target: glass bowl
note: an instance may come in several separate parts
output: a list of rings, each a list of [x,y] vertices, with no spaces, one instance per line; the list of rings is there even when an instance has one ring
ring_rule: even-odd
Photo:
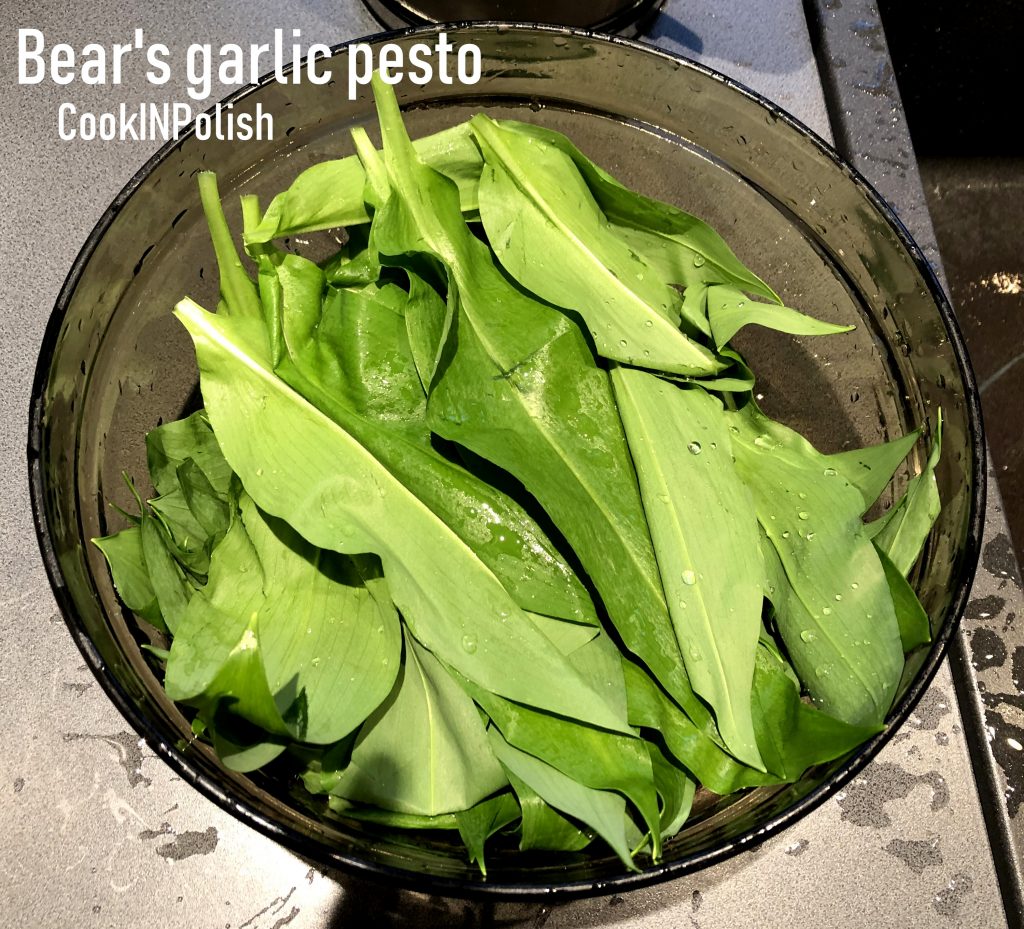
[[[142,644],[156,634],[121,607],[100,552],[86,540],[121,527],[109,502],[130,506],[122,470],[147,487],[144,434],[197,404],[197,374],[190,340],[170,309],[185,293],[214,306],[217,277],[193,175],[214,168],[237,230],[237,192],[257,192],[264,203],[312,163],[352,152],[349,128],[375,123],[368,94],[349,102],[340,87],[265,82],[234,95],[235,112],[252,112],[258,104],[275,119],[275,140],[241,144],[184,137],[153,157],[118,195],[95,228],[70,271],[44,336],[33,392],[29,442],[31,487],[41,550],[68,627],[103,688],[142,737],[182,777],[231,814],[313,860],[426,892],[472,896],[578,896],[618,891],[666,879],[725,859],[791,824],[835,792],[871,759],[905,720],[937,669],[964,608],[978,557],[984,497],[983,440],[976,387],[952,311],[920,251],[880,197],[820,139],[778,108],[712,70],[636,44],[563,29],[480,24],[452,35],[481,47],[484,77],[477,86],[401,84],[398,89],[413,137],[451,125],[480,109],[565,130],[585,152],[629,185],[698,214],[722,233],[743,260],[789,303],[834,322],[856,321],[855,333],[806,341],[758,329],[742,345],[759,377],[757,391],[767,412],[802,431],[827,453],[891,438],[919,425],[934,429],[940,405],[944,416],[943,451],[937,477],[944,508],[912,580],[933,622],[934,642],[911,657],[887,730],[844,759],[813,769],[797,783],[722,799],[701,791],[689,824],[666,847],[663,861],[632,874],[598,844],[578,855],[526,853],[499,844],[489,850],[486,882],[450,834],[405,834],[319,818],[285,784],[269,775],[244,776],[224,770],[209,747],[193,738],[186,718],[166,696]],[[922,465],[926,450],[921,442],[896,478],[896,494]],[[373,43],[433,41],[433,27],[374,39]],[[344,75],[346,47],[338,47],[333,65]],[[295,239],[292,248],[316,252],[315,240]]]

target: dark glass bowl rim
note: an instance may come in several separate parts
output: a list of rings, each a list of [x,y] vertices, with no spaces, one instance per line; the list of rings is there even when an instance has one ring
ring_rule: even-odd
[[[636,27],[640,21],[654,13],[665,0],[623,0],[618,9],[612,12],[604,19],[582,24],[574,31],[582,30],[604,34],[624,32],[632,27]],[[436,26],[444,25],[443,21],[430,19],[427,15],[421,12],[416,0],[363,0],[373,17],[386,28],[389,26],[386,16],[413,27]],[[477,20],[472,20],[473,25],[489,25]],[[556,29],[575,28],[554,26]]]
[[[343,854],[315,841],[300,831],[265,815],[201,772],[158,731],[107,669],[78,616],[62,574],[46,517],[42,465],[44,398],[51,360],[73,295],[87,262],[118,213],[155,168],[194,133],[194,123],[177,140],[166,143],[136,172],[104,212],[72,264],[45,329],[31,393],[27,452],[31,501],[38,543],[55,598],[77,647],[108,697],[147,744],[172,770],[229,814],[302,856],[349,874],[420,892],[474,899],[541,900],[582,898],[638,889],[705,868],[750,849],[790,826],[840,790],[872,760],[907,719],[936,674],[964,613],[980,555],[986,496],[985,444],[980,400],[976,380],[954,312],[932,268],[901,220],[867,179],[818,134],[790,114],[745,85],[691,59],[637,41],[567,27],[494,21],[478,21],[419,27],[379,33],[332,46],[332,55],[356,43],[373,43],[468,29],[547,34],[619,46],[684,66],[721,83],[754,102],[806,138],[854,183],[866,200],[884,217],[913,261],[939,311],[963,383],[973,474],[962,571],[951,599],[949,614],[918,674],[891,712],[886,729],[864,744],[833,774],[793,805],[753,830],[692,855],[607,879],[544,884],[508,882],[488,883],[427,875]],[[242,87],[220,103],[235,103],[275,80],[270,72],[256,84]]]

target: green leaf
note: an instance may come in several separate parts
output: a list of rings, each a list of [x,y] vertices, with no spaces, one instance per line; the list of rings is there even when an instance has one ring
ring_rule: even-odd
[[[942,416],[940,410],[929,456],[922,472],[910,481],[904,496],[885,517],[885,522],[881,529],[874,537],[877,547],[888,555],[892,563],[905,575],[909,574],[922,550],[941,508],[935,472],[941,452],[942,430]]]
[[[439,661],[407,634],[404,661],[392,693],[365,723],[356,740],[350,763],[331,793],[401,812],[429,815],[465,810],[505,786],[506,778],[491,749],[480,716],[470,700]]]
[[[726,746],[739,760],[760,770],[761,766],[750,710],[755,653],[761,626],[763,568],[759,548],[758,525],[750,493],[738,476],[732,460],[730,437],[721,403],[700,389],[679,389],[646,372],[619,368],[611,372],[616,398],[640,482],[641,491],[672,621],[691,685],[711,706]]]
[[[653,743],[647,742],[646,747],[650,756],[656,790],[661,800],[661,815],[660,820],[661,838],[666,839],[678,833],[689,817],[696,788],[696,784],[683,769],[674,763]]]
[[[187,299],[178,305],[177,314],[194,339],[201,375],[201,385],[209,416],[225,454],[253,499],[267,512],[287,520],[300,534],[317,547],[352,553],[374,552],[380,555],[394,601],[417,638],[450,665],[481,686],[512,699],[614,730],[625,726],[607,706],[559,657],[478,557],[354,437],[274,375],[254,344],[258,343],[237,320],[210,315]],[[505,657],[510,651],[521,659],[512,667]]]
[[[220,277],[220,290],[225,309],[229,314],[261,319],[263,313],[257,288],[242,265],[225,217],[219,196],[216,175],[208,170],[198,174],[198,183],[201,201],[215,251]]]
[[[931,641],[931,629],[929,619],[915,592],[906,579],[905,575],[893,563],[885,552],[876,543],[875,548],[881,562],[892,597],[904,652],[908,652]]]
[[[761,646],[757,649],[753,706],[762,756],[771,771],[785,781],[797,781],[809,767],[841,757],[883,729],[883,725],[855,726],[842,722],[801,701],[798,687],[788,675],[784,662],[768,648]]]
[[[724,796],[742,788],[774,783],[777,778],[742,764],[733,758],[696,726],[640,667],[623,658],[623,668],[628,700],[628,716],[630,724],[659,733],[672,756],[698,779],[700,783],[713,792]]]
[[[379,154],[372,144],[364,127],[358,126],[351,129],[351,135],[356,149],[356,153],[366,175],[366,182],[364,192],[364,200],[375,209],[379,208],[386,200],[390,192],[390,187],[385,168]]]
[[[708,315],[717,348],[722,349],[742,327],[753,324],[796,335],[823,335],[844,333],[853,330],[856,326],[830,324],[807,315],[797,310],[777,304],[755,301],[733,286],[717,285],[709,287],[707,297]]]
[[[920,435],[920,430],[915,430],[902,438],[868,447],[825,456],[829,467],[838,471],[843,478],[860,491],[863,499],[863,513],[874,504],[888,484],[896,470],[916,443]]]
[[[382,271],[376,246],[370,241],[369,226],[350,227],[347,241],[332,258],[323,264],[324,280],[332,286],[341,288],[366,286],[377,282],[381,278]]]
[[[566,316],[532,299],[510,284],[495,266],[485,246],[472,235],[459,213],[453,186],[415,159],[392,94],[380,88],[378,97],[392,196],[375,218],[381,250],[390,255],[429,254],[446,265],[455,317],[452,323],[456,348],[437,376],[428,403],[428,419],[435,433],[459,444],[513,474],[538,501],[571,545],[601,595],[612,621],[628,648],[644,661],[701,726],[713,732],[713,721],[688,684],[665,602],[634,473],[606,372],[598,369],[580,331]]]
[[[193,458],[189,458],[177,468],[178,483],[186,505],[199,525],[206,538],[216,538],[225,532],[230,521],[230,513],[226,500],[216,490],[204,472]]]
[[[673,383],[695,385],[708,392],[738,394],[750,394],[755,382],[754,374],[739,354],[732,349],[726,348],[719,353],[720,360],[730,365],[721,372],[711,377],[690,377],[660,373],[659,377]]]
[[[500,121],[499,126],[554,146],[569,156],[585,179],[591,192],[607,219],[622,231],[627,228],[633,233],[645,233],[640,251],[662,276],[673,283],[690,286],[694,283],[727,283],[777,302],[781,302],[775,292],[742,264],[718,233],[700,219],[670,205],[648,198],[625,187],[584,155],[564,135],[536,125],[512,121]],[[639,245],[639,236],[630,240]]]
[[[256,641],[254,627],[259,608],[263,600],[261,567],[240,519],[236,518],[211,559],[211,569],[208,584],[194,594],[173,639],[165,680],[168,695],[174,700],[188,700],[208,691],[236,648],[254,647]]]
[[[582,831],[577,824],[564,816],[547,803],[533,790],[510,771],[506,771],[521,808],[522,821],[520,828],[520,850],[556,851],[571,852],[582,850],[593,841],[594,834]]]
[[[699,334],[708,338],[712,335],[707,313],[709,285],[701,280],[686,287],[681,304],[681,323],[684,328],[689,328],[691,334]]]
[[[477,863],[484,878],[487,873],[484,853],[486,840],[503,828],[521,817],[521,810],[514,794],[510,790],[484,800],[467,810],[455,813],[455,818],[460,835],[467,849],[470,863]]]
[[[426,402],[400,310],[407,304],[403,293],[393,286],[334,293],[325,302],[322,315],[315,316],[308,299],[296,298],[290,285],[283,288],[289,363],[278,366],[280,375],[367,447],[459,536],[496,575],[519,606],[545,614],[595,624],[594,606],[579,580],[537,523],[510,498],[450,460],[445,459],[433,448],[425,415]]]
[[[181,488],[177,487],[170,492],[147,502],[153,515],[148,518],[155,520],[163,531],[165,544],[173,558],[194,577],[204,579],[209,569],[210,538],[191,510]]]
[[[153,485],[159,495],[168,494],[179,487],[178,468],[190,459],[196,463],[219,496],[227,500],[232,472],[221,452],[205,412],[201,410],[183,419],[163,424],[146,434],[147,461]]]
[[[284,340],[288,357],[299,372],[357,415],[400,430],[410,429],[411,436],[426,445],[429,435],[425,420],[426,399],[411,355],[403,312],[407,295],[394,285],[372,285],[356,290],[331,290],[321,303],[322,284],[317,266],[291,255],[280,266],[294,279],[313,278],[304,291],[289,280],[283,280]],[[289,367],[279,366],[281,375],[287,377]],[[401,311],[392,308],[396,302]]]
[[[247,244],[260,244],[280,237],[369,222],[363,194],[367,178],[358,157],[353,155],[342,159],[322,162],[303,171],[286,191],[274,198],[258,227],[246,233]],[[463,207],[468,211],[476,209],[476,188],[482,164],[480,153],[472,138],[467,122],[416,141],[416,148],[436,169],[456,183],[464,197]]]
[[[522,781],[552,807],[583,822],[605,840],[629,870],[638,870],[633,860],[626,836],[625,824],[626,820],[625,799],[618,793],[586,787],[545,762],[517,749],[508,743],[493,726],[486,730],[492,749],[500,762],[510,773]]]
[[[486,158],[479,189],[481,220],[500,262],[522,285],[548,302],[581,313],[602,357],[683,374],[711,374],[720,366],[705,347],[688,339],[678,328],[680,297],[643,259],[615,236],[571,159],[556,147],[506,129],[481,114],[470,122]]]
[[[158,497],[149,501],[149,507],[160,526],[168,551],[187,573],[187,578],[193,587],[205,583],[212,549],[227,530],[230,517],[226,494],[215,488],[195,458],[168,459],[160,449],[160,485],[164,492]],[[192,449],[206,463],[221,485],[227,489],[232,476],[217,446],[206,448],[196,443]],[[198,420],[199,428],[212,438],[212,432],[204,420]],[[181,455],[188,455],[190,448],[183,446],[175,450]],[[227,478],[220,472],[226,470]]]
[[[413,272],[409,272],[409,292],[405,318],[410,349],[424,390],[429,392],[432,385],[451,326],[452,316],[445,303],[433,288]]]
[[[264,600],[259,609],[257,629],[267,681],[278,708],[292,735],[303,742],[329,745],[350,733],[387,697],[396,678],[401,654],[400,621],[390,601],[383,605],[368,589],[354,559],[312,547],[282,520],[264,516],[247,496],[241,500],[241,516],[262,568]]]
[[[191,595],[191,589],[170,551],[164,534],[156,519],[144,513],[140,527],[141,547],[151,585],[156,597],[160,613],[169,631],[174,634],[186,611]]]
[[[248,773],[263,767],[278,758],[286,749],[286,743],[279,737],[267,738],[265,733],[235,716],[224,703],[216,702],[209,713],[209,718],[204,720],[205,729],[221,762],[230,770],[242,773]]]
[[[173,643],[164,685],[174,699],[191,699],[201,694],[208,700],[233,699],[232,711],[269,731],[311,743],[330,744],[352,732],[387,696],[396,677],[401,651],[399,624],[393,608],[386,612],[365,587],[349,558],[313,549],[283,522],[264,516],[246,495],[239,502],[239,514],[212,555],[209,583],[194,595]]]
[[[844,480],[806,440],[784,426],[767,419],[750,403],[742,412],[728,414],[738,472],[753,494],[755,511],[771,545],[762,545],[768,579],[766,592],[774,607],[780,633],[798,674],[817,704],[826,712],[849,724],[871,726],[882,722],[889,708],[904,665],[898,625],[882,567],[870,542],[862,536],[860,517],[862,498],[858,490]]]
[[[306,769],[302,775],[303,786],[312,794],[325,794],[330,792],[339,782],[342,775],[350,760],[351,754],[358,732],[355,732],[333,745],[313,748],[311,756],[306,757]],[[301,746],[304,751],[309,751],[308,746]],[[343,798],[337,798],[340,802],[347,803]],[[293,745],[293,754],[297,747]]]
[[[563,654],[582,677],[604,693],[620,718],[627,719],[627,702],[624,679],[621,667],[621,653],[613,641],[599,626],[595,628],[547,617],[533,616],[534,621]],[[553,634],[552,627],[560,627],[560,634]]]
[[[597,623],[592,603],[577,577],[534,520],[515,501],[434,450],[425,416],[425,397],[415,366],[402,313],[407,304],[405,294],[393,285],[330,293],[321,305],[318,295],[323,285],[318,267],[305,260],[289,255],[281,264],[280,286],[285,356],[275,373],[351,434],[452,529],[496,575],[520,607],[589,623]]]
[[[127,607],[162,631],[166,631],[155,592],[149,576],[143,550],[141,528],[136,525],[112,535],[91,540],[99,548],[109,564],[114,584],[118,594]]]
[[[631,801],[655,837],[656,856],[660,851],[659,814],[650,758],[640,738],[601,731],[567,719],[537,712],[494,696],[468,683],[466,690],[482,708],[509,744],[548,764],[577,783],[593,789],[617,791]]]

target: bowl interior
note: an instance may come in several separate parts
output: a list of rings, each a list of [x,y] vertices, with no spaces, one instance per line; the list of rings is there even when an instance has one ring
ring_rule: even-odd
[[[265,84],[236,97],[235,112],[262,109],[274,119],[274,140],[242,143],[184,141],[163,151],[126,187],[86,245],[59,300],[41,358],[33,410],[32,479],[44,552],[68,623],[104,686],[136,728],[189,780],[240,817],[325,864],[339,864],[441,892],[522,893],[553,887],[575,894],[661,878],[720,858],[799,816],[860,767],[888,737],[885,733],[850,758],[809,772],[799,783],[726,799],[701,794],[689,825],[666,847],[664,864],[638,877],[625,875],[618,861],[597,846],[580,855],[528,855],[498,844],[488,858],[489,878],[485,886],[457,840],[443,834],[404,835],[318,817],[280,782],[266,776],[246,777],[223,770],[210,749],[192,739],[187,721],[165,695],[139,643],[152,637],[118,602],[101,554],[85,541],[122,527],[109,502],[132,506],[122,470],[148,492],[144,439],[146,431],[198,405],[197,376],[190,340],[169,311],[186,293],[210,308],[216,303],[217,275],[193,177],[199,169],[215,169],[235,228],[240,226],[236,192],[258,192],[264,205],[307,165],[353,152],[349,129],[374,123],[372,102],[366,95],[349,102],[339,86]],[[920,259],[865,184],[783,114],[704,69],[631,44],[561,31],[481,25],[457,34],[483,51],[484,78],[476,87],[399,85],[413,137],[451,125],[480,110],[564,130],[590,156],[628,185],[694,212],[719,230],[741,258],[776,289],[787,303],[831,321],[857,323],[855,333],[805,341],[754,328],[741,341],[759,381],[756,391],[768,413],[805,433],[824,452],[878,442],[920,426],[931,432],[942,407],[944,448],[937,476],[944,509],[913,580],[932,621],[935,643],[912,658],[891,720],[901,722],[935,668],[962,608],[977,557],[981,494],[979,422],[970,378],[948,308]],[[317,258],[333,245],[330,233],[288,242],[292,249]],[[920,444],[896,477],[897,494],[924,460]],[[344,75],[346,51],[339,49],[333,67]],[[396,40],[405,45],[421,40],[426,30]]]

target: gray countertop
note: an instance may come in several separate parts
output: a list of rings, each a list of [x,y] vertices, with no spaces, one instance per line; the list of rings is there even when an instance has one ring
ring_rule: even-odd
[[[19,87],[14,69],[17,27],[42,28],[49,42],[127,41],[136,26],[177,50],[191,42],[266,42],[275,27],[301,27],[304,40],[332,43],[377,31],[370,17],[352,0],[299,0],[286,10],[267,0],[161,0],[126,14],[114,0],[72,5],[43,0],[10,14],[0,91],[1,190],[6,208],[0,242],[0,340],[5,356],[0,393],[0,600],[6,611],[0,627],[0,899],[6,926],[182,926],[251,929],[341,926],[544,926],[763,927],[767,926],[996,927],[1007,925],[998,884],[1021,841],[1012,792],[1020,779],[1021,701],[1011,668],[1024,669],[1024,649],[1008,644],[1023,598],[996,491],[992,495],[983,561],[964,631],[1002,660],[981,659],[974,688],[963,642],[953,649],[959,675],[956,689],[947,662],[908,724],[848,788],[780,836],[721,865],[653,889],[557,906],[472,904],[384,888],[320,870],[235,821],[182,782],[138,740],[92,679],[57,613],[38,553],[29,505],[24,452],[30,383],[44,326],[71,261],[104,208],[157,146],[153,143],[60,142],[54,118],[59,101],[99,110],[123,101],[184,99],[184,81],[152,88],[135,72],[119,87]],[[823,90],[803,6],[798,0],[670,0],[649,39],[739,78],[831,139],[830,108],[841,145],[895,205],[927,247],[932,239],[877,20],[867,3],[824,0],[815,30],[827,76]],[[988,805],[1009,789],[1011,801],[983,815],[981,795]],[[970,735],[985,712],[991,738]]]

